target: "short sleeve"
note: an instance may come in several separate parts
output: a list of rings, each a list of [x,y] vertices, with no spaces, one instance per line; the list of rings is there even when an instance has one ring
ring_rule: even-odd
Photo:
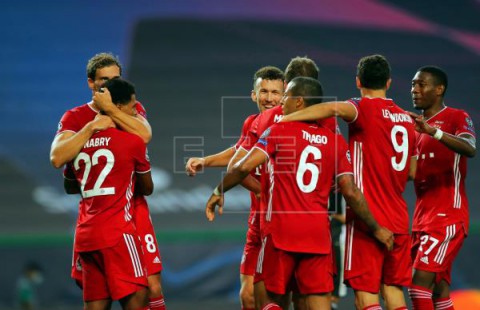
[[[244,124],[243,123],[241,134],[238,140],[234,146],[235,148],[235,150],[237,150],[241,147],[244,142],[249,136],[249,131],[252,125],[258,114],[254,114],[256,115],[251,115],[245,119]]]
[[[239,147],[243,148],[247,151],[249,151],[254,147],[258,140],[259,139],[258,134],[258,128],[260,120],[263,118],[263,114],[261,114],[253,120],[245,136],[245,137]]]
[[[475,132],[474,125],[472,120],[470,116],[464,111],[460,111],[456,114],[455,121],[456,127],[455,131],[455,135],[458,136],[464,134],[473,135],[471,136],[476,137]]]
[[[66,112],[65,112],[59,122],[56,134],[57,135],[60,133],[67,131],[77,132],[83,128],[79,126],[74,113],[70,110]]]
[[[353,174],[353,170],[351,162],[351,158],[347,143],[343,137],[337,135],[338,158],[337,177],[341,175],[348,174]]]
[[[262,150],[263,151],[270,157],[274,154],[276,150],[277,138],[281,136],[280,132],[282,127],[277,124],[275,124],[265,130],[254,146]]]
[[[133,149],[135,153],[135,172],[138,173],[146,173],[150,171],[151,167],[149,159],[147,147],[139,137],[135,136],[135,142],[133,148]]]
[[[138,101],[135,107],[136,107],[137,114],[140,115],[146,119],[147,119],[147,114],[145,109],[143,105],[139,102]]]

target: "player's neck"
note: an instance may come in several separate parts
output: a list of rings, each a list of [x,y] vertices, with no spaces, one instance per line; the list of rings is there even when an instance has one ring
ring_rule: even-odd
[[[379,90],[377,89],[373,90],[375,89],[360,88],[361,97],[374,98],[386,98],[386,91],[385,89],[381,89]]]
[[[99,108],[92,100],[89,104],[92,109],[98,112],[101,110]]]
[[[445,105],[443,101],[433,105],[427,109],[426,108],[423,112],[425,119],[428,119],[435,115],[439,112],[445,108]]]

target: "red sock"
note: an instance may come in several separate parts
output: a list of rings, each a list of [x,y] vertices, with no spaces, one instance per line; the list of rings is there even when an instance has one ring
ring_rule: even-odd
[[[363,308],[362,310],[382,310],[381,306],[379,305],[381,304],[374,304]]]
[[[274,303],[270,303],[266,305],[261,309],[264,310],[281,310],[282,308],[278,305]]]
[[[436,310],[454,310],[453,303],[449,296],[446,298],[442,298],[434,299],[434,305]]]
[[[164,298],[162,294],[161,296],[153,298],[149,298],[149,305],[151,310],[166,310],[166,308]]]
[[[434,307],[432,297],[432,291],[420,286],[415,285],[411,285],[409,289],[408,290],[410,298],[412,302],[413,309],[416,310],[434,310]]]

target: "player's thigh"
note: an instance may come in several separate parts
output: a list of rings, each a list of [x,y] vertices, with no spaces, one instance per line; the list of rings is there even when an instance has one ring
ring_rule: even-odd
[[[361,230],[357,229],[350,222],[347,226],[347,234],[345,251],[344,274],[345,283],[356,291],[363,291],[378,295],[380,288],[384,260],[387,249],[370,234]]]
[[[246,241],[245,245],[240,266],[240,273],[243,275],[249,275],[254,276],[256,267],[257,266],[258,256],[262,245],[259,231],[255,230],[250,227],[247,231],[246,237]]]
[[[90,302],[111,299],[104,263],[103,253],[99,250],[95,251],[78,253],[82,267],[83,299],[86,302]],[[100,302],[90,304],[90,307],[96,307]]]
[[[295,275],[299,290],[300,293],[304,295],[317,294],[327,294],[332,292],[334,288],[333,283],[333,268],[334,264],[332,252],[325,254],[299,254],[296,262]]]
[[[411,244],[411,237],[407,234],[394,234],[394,246],[392,250],[385,253],[385,259],[382,273],[383,273],[382,283],[391,286],[402,286],[406,287],[410,286],[412,277]]]
[[[445,226],[426,230],[421,232],[420,237],[420,244],[413,265],[414,269],[437,273],[441,277],[436,279],[436,283],[444,278],[449,283],[450,277],[451,267],[461,248],[465,239],[465,234],[462,223],[458,223]]]
[[[107,279],[112,299],[117,300],[136,292],[144,289],[148,286],[146,270],[143,259],[143,255],[140,242],[137,236],[126,234],[124,234],[124,237],[114,246],[104,250],[105,269],[107,274]]]
[[[278,295],[282,295],[286,293],[287,286],[294,273],[295,263],[295,257],[288,252],[275,248],[270,235],[269,235],[264,238],[263,246],[261,252],[262,252],[259,256],[257,272],[258,270],[261,274],[267,291]]]

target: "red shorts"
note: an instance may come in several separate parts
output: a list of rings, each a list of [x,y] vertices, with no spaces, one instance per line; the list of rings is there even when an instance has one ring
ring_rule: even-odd
[[[394,247],[392,251],[388,251],[386,247],[374,238],[371,234],[355,228],[353,222],[347,224],[347,235],[345,253],[344,276],[344,283],[356,290],[369,292],[375,294],[379,292],[381,284],[401,286],[407,287],[411,284],[412,270],[412,266],[410,254],[411,240],[409,234],[394,234]]]
[[[140,243],[138,237],[133,235],[124,234],[124,236],[115,246],[94,251],[79,253],[83,271],[83,297],[84,301],[91,301],[105,299],[117,300],[127,296],[137,291],[147,287],[147,283],[146,272],[143,261],[143,256]]]
[[[147,202],[143,196],[135,196],[134,200],[135,210],[134,219],[138,236],[140,237],[143,249],[145,265],[147,269],[147,276],[160,273],[162,270],[162,263],[157,241],[155,233],[151,219]]]
[[[412,233],[412,255],[413,265],[415,269],[436,273],[436,283],[445,280],[450,284],[451,280],[451,272],[452,264],[464,242],[466,235],[462,223],[448,225],[447,227],[441,227],[429,229]]]
[[[262,247],[258,262],[257,270],[264,282],[267,290],[276,294],[284,294],[292,287],[289,287],[292,278],[295,277],[298,288],[299,294],[308,294],[327,293],[333,291],[333,258],[331,252],[327,254],[315,254],[292,252],[284,251],[274,247],[271,237],[267,236],[262,241]]]
[[[75,281],[80,288],[83,289],[83,285],[82,281],[83,277],[82,272],[82,267],[79,255],[79,253],[75,251],[73,251],[72,257],[71,276]]]
[[[240,268],[240,274],[253,276],[255,273],[255,269],[256,269],[259,252],[262,244],[261,243],[260,231],[255,226],[249,225],[246,236],[246,242],[243,253]]]

